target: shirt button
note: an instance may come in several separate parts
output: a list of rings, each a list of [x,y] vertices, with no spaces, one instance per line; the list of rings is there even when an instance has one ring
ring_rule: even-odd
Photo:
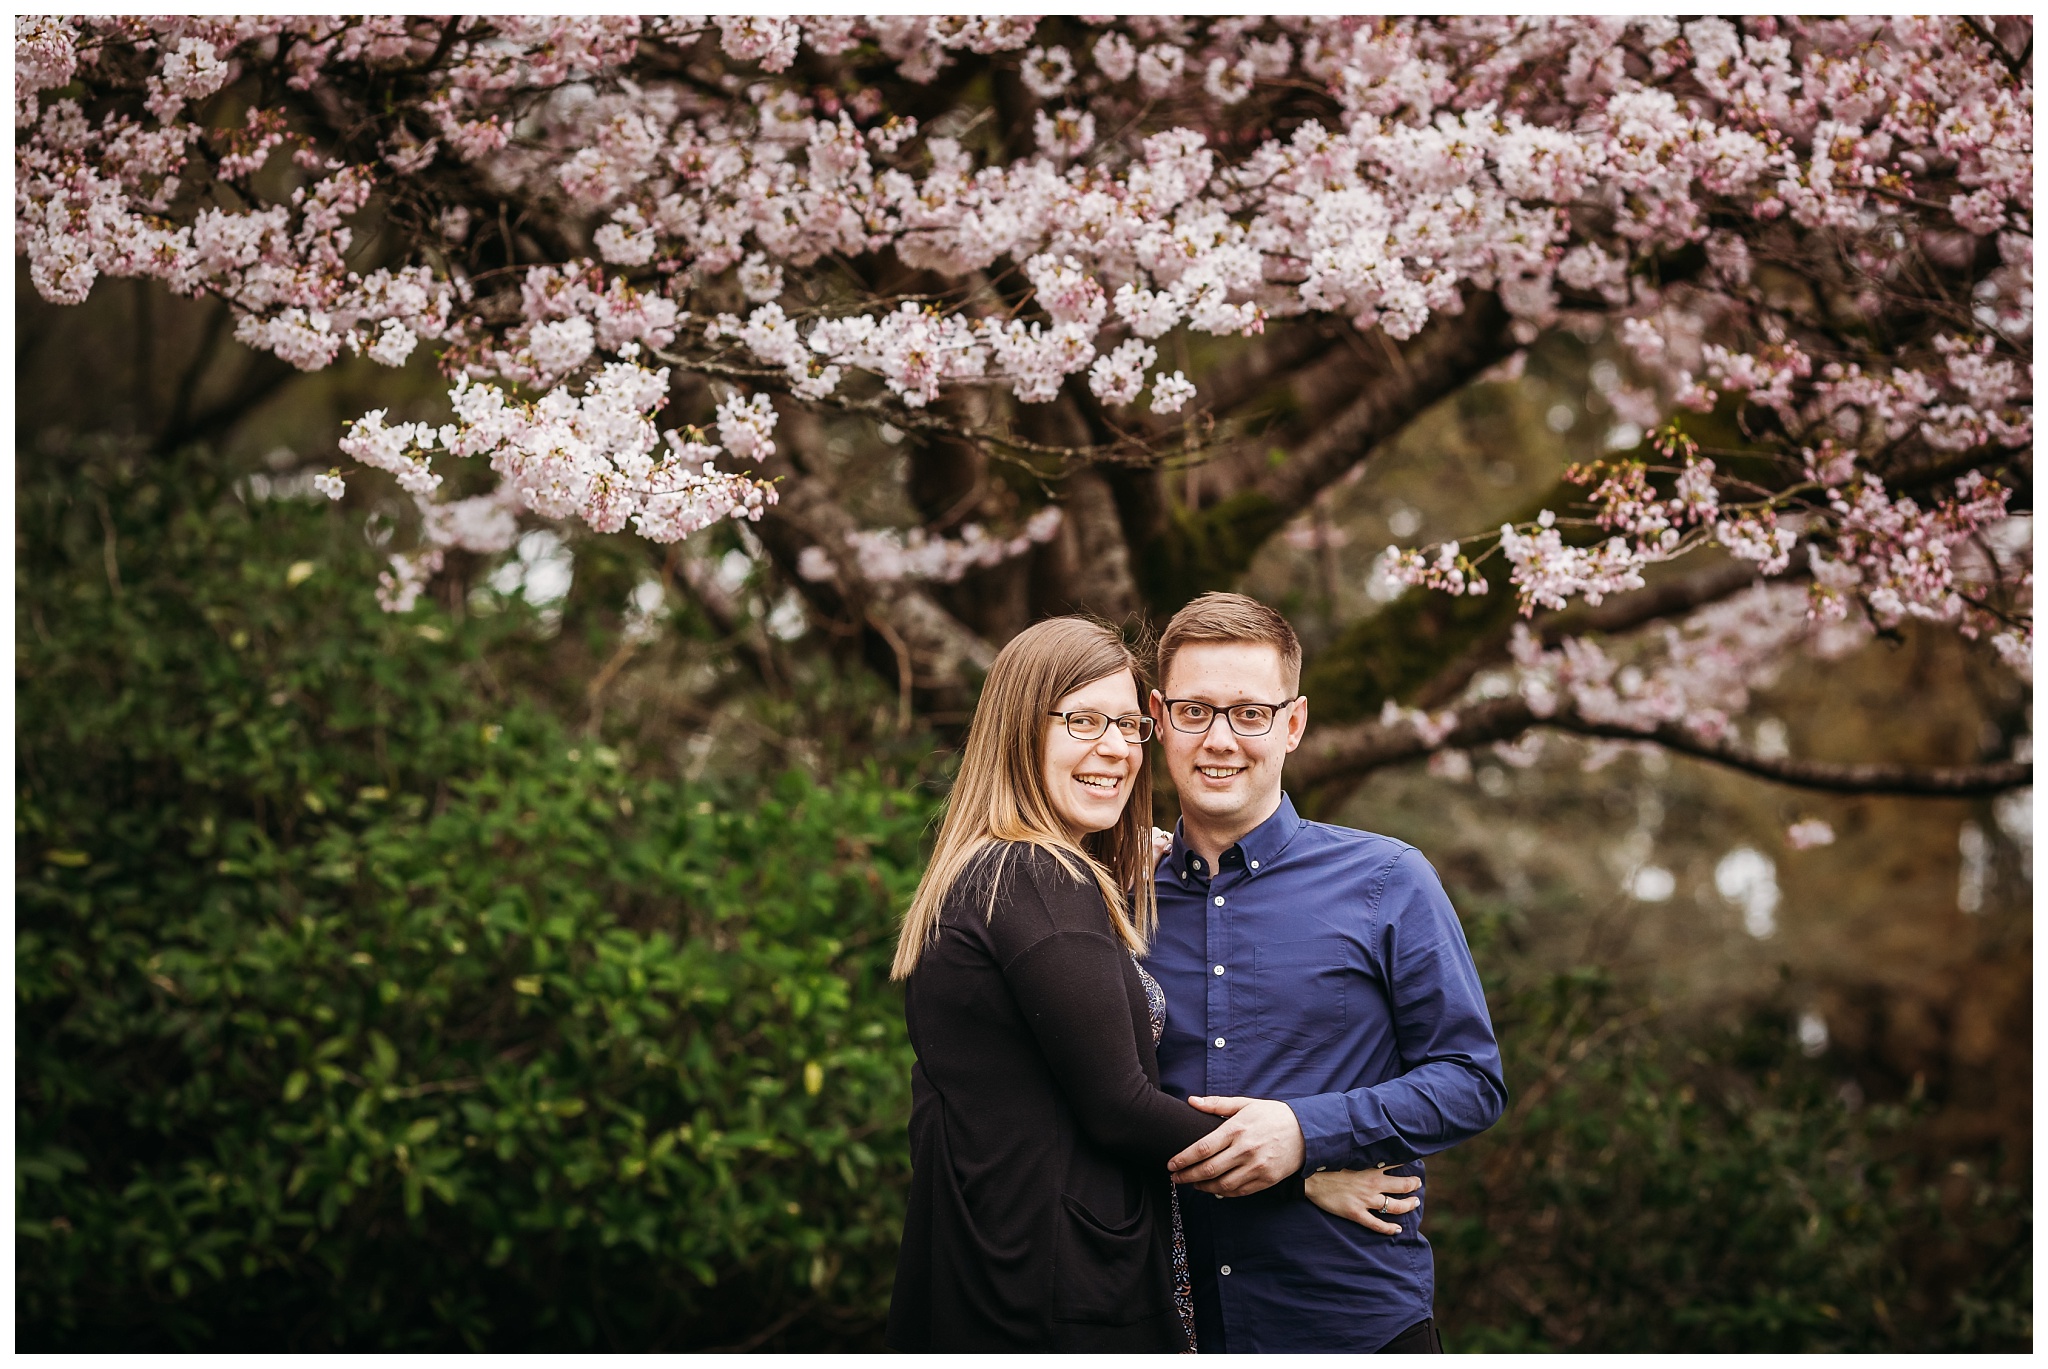
[[[1225,1038],[1219,1037],[1215,1039],[1214,1044],[1216,1048],[1223,1048],[1225,1045]]]
[[[1259,863],[1256,859],[1250,862],[1250,868],[1255,869],[1259,869]]]
[[[1214,974],[1218,976],[1224,975],[1225,971],[1225,967],[1221,965],[1214,966]]]
[[[1220,1275],[1228,1276],[1232,1272],[1231,1267],[1227,1265],[1220,1266]]]
[[[1216,896],[1214,902],[1216,906],[1220,907],[1225,905],[1225,900],[1223,896]]]

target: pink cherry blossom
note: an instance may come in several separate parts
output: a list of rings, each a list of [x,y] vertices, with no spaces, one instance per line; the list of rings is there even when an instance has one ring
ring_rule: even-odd
[[[1153,382],[1150,408],[1154,413],[1167,414],[1178,413],[1195,395],[1198,389],[1179,369],[1168,375],[1156,375]]]
[[[1111,353],[1097,359],[1089,371],[1089,385],[1095,394],[1107,402],[1127,405],[1136,398],[1144,385],[1144,373],[1157,359],[1156,349],[1138,339],[1129,339],[1122,343]],[[1155,408],[1158,391],[1155,386]]]
[[[1025,55],[1020,70],[1020,75],[1026,87],[1038,98],[1046,100],[1056,99],[1064,93],[1076,74],[1074,64],[1065,46],[1055,45],[1049,48],[1033,47]]]
[[[1405,583],[1472,596],[1503,578],[1527,614],[1624,592],[1681,556],[1735,556],[1770,581],[1798,574],[1799,635],[1929,621],[1978,638],[2014,669],[2031,670],[2031,548],[2010,505],[2032,445],[2032,132],[2025,18],[1309,17],[1126,16],[324,17],[318,16],[20,17],[16,23],[16,243],[47,300],[79,304],[107,277],[225,301],[240,342],[310,371],[356,356],[392,367],[437,361],[459,421],[434,431],[368,412],[340,440],[345,455],[423,501],[423,542],[386,578],[392,604],[413,601],[442,548],[500,539],[510,518],[571,519],[671,542],[723,517],[756,518],[776,488],[717,465],[778,463],[777,404],[979,425],[970,440],[1009,440],[1018,405],[1151,403],[1116,419],[1155,461],[1178,443],[1202,373],[1154,371],[1161,355],[1207,357],[1278,328],[1327,327],[1367,358],[1422,347],[1484,299],[1519,346],[1556,327],[1613,340],[1616,372],[1595,384],[1617,422],[1662,437],[1612,458],[1544,516],[1448,544],[1391,551],[1387,572]],[[1014,154],[991,160],[974,112],[927,108],[941,74],[1022,84],[1030,127],[999,130]],[[918,543],[874,529],[876,552],[823,548],[830,563],[951,567],[987,553],[964,532]],[[443,478],[465,460],[488,463],[501,488],[457,517]],[[390,91],[342,135],[319,112],[365,79]],[[685,394],[704,428],[656,432],[655,416]],[[1740,452],[1686,445],[1708,432],[1743,434]],[[1671,715],[1706,723],[1725,701]]]
[[[1054,505],[1029,517],[1014,537],[994,538],[980,524],[964,524],[957,538],[935,537],[921,529],[857,531],[848,538],[847,548],[865,580],[887,583],[909,579],[950,583],[960,581],[968,572],[1026,554],[1032,546],[1052,540],[1063,525],[1063,513]],[[799,574],[811,581],[830,581],[838,572],[830,552],[812,545],[800,559]]]

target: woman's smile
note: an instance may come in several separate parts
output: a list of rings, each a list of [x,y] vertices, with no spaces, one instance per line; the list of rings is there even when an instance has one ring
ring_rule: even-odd
[[[1054,810],[1076,837],[1114,828],[1122,817],[1143,762],[1143,743],[1126,739],[1116,720],[1141,715],[1134,675],[1128,670],[1087,683],[1055,702],[1044,733],[1042,775]],[[1083,736],[1076,737],[1067,716],[1080,714]],[[1086,734],[1099,726],[1102,734],[1091,737]]]

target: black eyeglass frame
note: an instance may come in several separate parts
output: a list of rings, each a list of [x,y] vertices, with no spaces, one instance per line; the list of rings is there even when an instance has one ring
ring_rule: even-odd
[[[1084,709],[1065,712],[1049,710],[1048,716],[1060,719],[1073,739],[1080,741],[1098,741],[1107,735],[1111,728],[1126,718],[1136,719],[1140,723],[1141,735],[1134,740],[1127,737],[1122,738],[1127,744],[1144,745],[1150,741],[1155,731],[1155,720],[1146,714],[1136,713],[1110,716],[1101,710]],[[1084,713],[1105,718],[1104,731],[1093,737],[1084,737],[1074,732],[1073,715]],[[1118,726],[1117,730],[1122,737],[1122,730]]]
[[[1243,701],[1227,706],[1220,706],[1201,700],[1160,698],[1170,726],[1186,735],[1206,735],[1212,727],[1217,716],[1223,717],[1230,730],[1239,737],[1252,737],[1269,735],[1282,710],[1289,708],[1304,696],[1298,694],[1278,704],[1258,701]],[[1240,730],[1231,714],[1232,710],[1245,707],[1257,707],[1271,710],[1271,717],[1265,729],[1257,732],[1248,732]],[[1198,728],[1184,727],[1174,720],[1174,706],[1184,703],[1209,709],[1212,715],[1204,725]]]

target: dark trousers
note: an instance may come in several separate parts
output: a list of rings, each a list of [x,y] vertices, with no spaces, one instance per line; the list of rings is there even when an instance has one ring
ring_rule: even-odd
[[[1399,1334],[1377,1353],[1443,1353],[1441,1338],[1432,1318],[1426,1318]]]

